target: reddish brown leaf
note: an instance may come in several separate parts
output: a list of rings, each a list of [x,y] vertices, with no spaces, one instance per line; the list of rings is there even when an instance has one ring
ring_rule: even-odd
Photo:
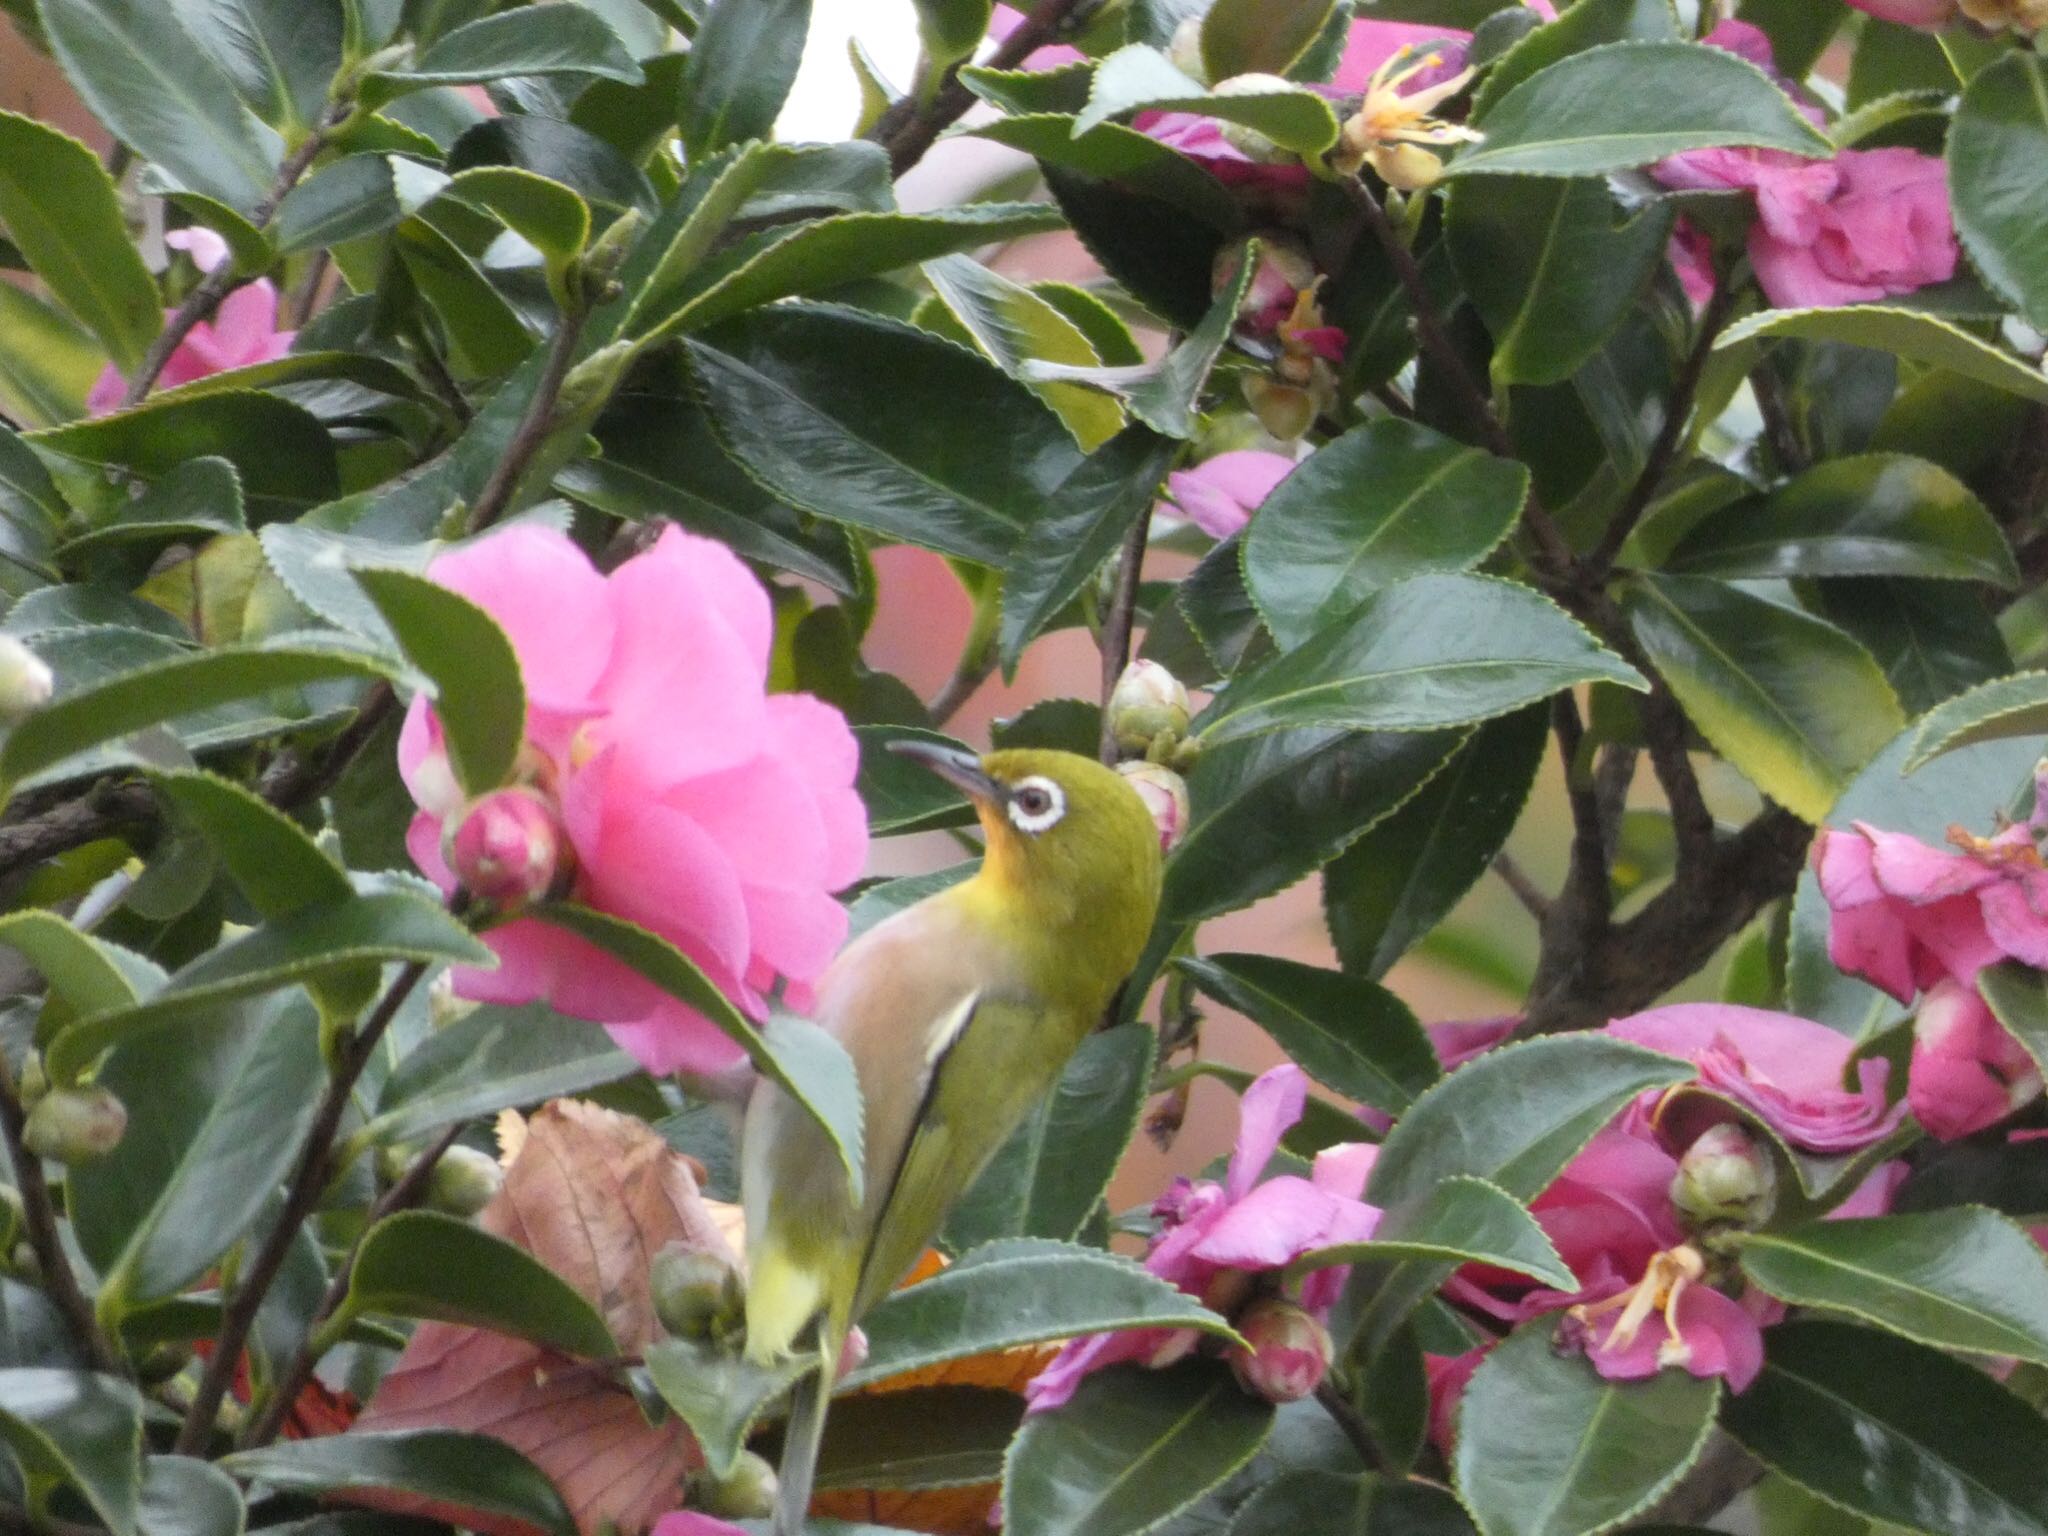
[[[584,1536],[611,1522],[623,1536],[638,1536],[680,1503],[683,1481],[703,1460],[694,1441],[678,1420],[649,1427],[632,1398],[609,1375],[521,1341],[477,1329],[423,1323],[358,1420],[364,1430],[440,1427],[488,1433],[519,1449],[555,1482]],[[527,1121],[501,1191],[478,1217],[483,1229],[526,1248],[598,1307],[623,1352],[637,1353],[660,1336],[648,1286],[652,1257],[671,1240],[733,1256],[714,1214],[700,1194],[687,1162],[640,1120],[578,1101],[554,1101]],[[474,1515],[379,1499],[380,1506],[430,1513],[479,1528]]]

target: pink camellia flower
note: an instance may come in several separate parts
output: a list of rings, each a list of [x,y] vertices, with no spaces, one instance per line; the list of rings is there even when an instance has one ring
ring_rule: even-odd
[[[1908,1101],[1918,1122],[1933,1136],[1953,1141],[1999,1122],[2040,1095],[2044,1084],[2038,1064],[1998,1021],[1976,989],[1946,978],[1935,983],[1922,1000],[1914,1024],[1914,1041],[1908,1080]]]
[[[651,1536],[748,1536],[743,1528],[700,1511],[678,1510],[663,1516],[655,1523]]]
[[[235,290],[221,302],[211,322],[198,322],[173,351],[158,377],[157,387],[167,389],[226,371],[272,360],[286,355],[297,332],[276,330],[278,292],[267,279],[259,279]],[[168,233],[164,243],[188,251],[200,269],[211,272],[228,258],[226,242],[211,230],[196,227]],[[88,412],[97,417],[118,408],[128,382],[110,362],[98,377],[87,397]]]
[[[1263,450],[1248,449],[1225,452],[1189,469],[1175,471],[1167,476],[1168,500],[1155,505],[1155,512],[1179,513],[1214,538],[1222,539],[1243,528],[1276,486],[1294,469],[1296,460],[1286,455]]]
[[[1855,1063],[1856,1088],[1843,1087],[1855,1049],[1853,1041],[1826,1026],[1788,1014],[1727,1004],[1672,1004],[1611,1022],[1606,1033],[1692,1062],[1698,1070],[1697,1085],[1737,1103],[1770,1126],[1790,1145],[1821,1154],[1856,1152],[1892,1134],[1904,1116],[1903,1106],[1886,1104],[1889,1063],[1875,1057]],[[1627,1125],[1655,1125],[1666,1095],[1652,1091],[1624,1112]]]
[[[1152,1208],[1161,1223],[1144,1263],[1147,1269],[1228,1316],[1253,1297],[1254,1276],[1278,1271],[1312,1250],[1370,1239],[1381,1213],[1359,1199],[1378,1148],[1366,1143],[1342,1144],[1318,1154],[1310,1178],[1286,1175],[1258,1182],[1285,1132],[1299,1120],[1306,1102],[1307,1077],[1292,1064],[1271,1069],[1248,1087],[1241,1102],[1239,1133],[1223,1184],[1179,1178]],[[1090,1336],[1068,1343],[1026,1390],[1031,1413],[1064,1405],[1085,1376],[1113,1364],[1132,1360],[1163,1367],[1187,1355],[1200,1341],[1190,1330],[1147,1329]],[[1340,1266],[1315,1270],[1300,1283],[1298,1303],[1316,1322],[1323,1322],[1341,1292],[1348,1271]]]
[[[607,578],[560,532],[515,525],[438,557],[428,574],[487,610],[505,630],[519,658],[527,694],[527,786],[556,806],[574,856],[574,900],[649,928],[681,949],[747,1014],[766,1016],[766,993],[780,976],[791,1007],[808,1007],[811,986],[845,937],[846,913],[830,894],[860,874],[867,844],[865,811],[854,789],[858,749],[840,713],[810,696],[765,694],[773,622],[766,591],[729,549],[673,528]],[[458,995],[508,1005],[544,999],[561,1012],[601,1024],[652,1072],[720,1070],[741,1060],[741,1048],[707,1020],[582,939],[535,918],[517,918],[485,932],[499,969],[455,971]],[[444,821],[462,813],[433,707],[422,696],[411,705],[399,743],[401,773],[420,808],[407,837],[415,862],[446,891],[456,881],[441,852]]]
[[[1917,28],[1936,29],[1946,23],[1955,13],[1957,0],[1848,0],[1854,7],[1879,19]]]
[[[1814,210],[1811,237],[1760,224],[1750,237],[1750,255],[1764,293],[1778,307],[1824,307],[1869,301],[1905,293],[1954,277],[1959,257],[1943,160],[1902,147],[1871,150],[1843,150],[1834,162],[1842,178],[1834,194]]]

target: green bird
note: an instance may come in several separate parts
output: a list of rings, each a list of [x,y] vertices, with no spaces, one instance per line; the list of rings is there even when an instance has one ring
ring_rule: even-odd
[[[892,744],[961,789],[974,803],[986,838],[983,862],[975,875],[879,924],[842,952],[820,980],[814,1019],[843,1044],[855,1064],[864,1102],[864,1192],[857,1203],[840,1160],[818,1125],[776,1086],[763,1080],[747,1108],[741,1184],[748,1234],[747,1354],[761,1364],[808,1354],[820,1367],[807,1387],[800,1384],[786,1433],[775,1515],[778,1536],[801,1533],[837,1361],[850,1327],[899,1282],[938,1234],[952,1205],[1057,1080],[1073,1051],[1100,1020],[1149,938],[1159,900],[1161,860],[1158,832],[1142,800],[1118,774],[1087,758],[1051,750],[1006,750],[983,756],[923,743]]]

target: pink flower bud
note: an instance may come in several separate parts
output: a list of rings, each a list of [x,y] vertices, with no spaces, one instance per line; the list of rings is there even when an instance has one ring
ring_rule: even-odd
[[[1768,1220],[1776,1200],[1776,1170],[1770,1157],[1738,1124],[1726,1123],[1713,1126],[1695,1140],[1682,1157],[1670,1188],[1671,1199],[1682,1216],[1695,1223],[1737,1221],[1747,1226]]]
[[[1108,707],[1111,728],[1120,749],[1137,757],[1146,754],[1156,739],[1165,734],[1177,739],[1186,735],[1191,713],[1190,702],[1185,688],[1167,669],[1155,662],[1143,659],[1129,663],[1112,691]]]
[[[48,702],[53,690],[54,678],[46,663],[18,639],[10,635],[0,634],[0,719],[16,719]]]
[[[1332,1341],[1324,1325],[1300,1306],[1284,1300],[1270,1299],[1255,1303],[1239,1316],[1235,1325],[1249,1347],[1232,1349],[1229,1359],[1234,1374],[1247,1391],[1275,1403],[1296,1401],[1313,1395],[1326,1376],[1333,1353]]]
[[[125,1133],[127,1114],[122,1102],[104,1087],[82,1088],[56,1088],[46,1093],[29,1113],[23,1135],[24,1146],[36,1155],[69,1164],[105,1155],[119,1144]]]
[[[1190,816],[1188,791],[1181,775],[1164,765],[1143,761],[1130,761],[1118,765],[1118,770],[1137,793],[1151,814],[1160,836],[1162,852],[1170,851],[1185,833]]]
[[[486,793],[471,806],[447,837],[443,855],[461,886],[477,898],[496,907],[510,909],[545,897],[572,865],[573,854],[553,808],[532,790],[506,787]]]

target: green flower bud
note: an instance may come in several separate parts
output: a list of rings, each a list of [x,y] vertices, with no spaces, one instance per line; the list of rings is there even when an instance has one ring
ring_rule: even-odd
[[[429,1178],[424,1202],[432,1209],[464,1218],[472,1217],[484,1209],[503,1187],[504,1173],[497,1161],[486,1153],[466,1146],[456,1145],[449,1148],[437,1162]]]
[[[25,1109],[32,1109],[48,1091],[49,1084],[40,1052],[32,1048],[25,1055],[20,1069],[18,1094]]]
[[[1175,742],[1186,735],[1192,712],[1185,687],[1159,663],[1140,659],[1129,664],[1113,688],[1108,707],[1111,729],[1120,749],[1131,756],[1146,756],[1160,737],[1169,737]]]
[[[1769,1219],[1776,1202],[1776,1172],[1772,1159],[1738,1124],[1726,1123],[1710,1127],[1683,1154],[1669,1192],[1675,1206],[1691,1225],[1731,1221],[1754,1227]]]
[[[692,1503],[706,1513],[725,1519],[760,1519],[772,1515],[779,1483],[773,1468],[761,1455],[742,1449],[729,1473],[723,1478],[716,1478],[707,1470],[699,1474],[692,1482]]]
[[[744,1293],[736,1268],[722,1255],[671,1241],[656,1255],[649,1278],[656,1316],[667,1333],[680,1338],[707,1338],[736,1324],[744,1309]]]
[[[25,1146],[36,1155],[67,1163],[100,1157],[118,1146],[125,1132],[128,1114],[119,1099],[103,1087],[57,1088],[45,1094],[28,1116],[23,1137]]]
[[[25,1210],[19,1191],[12,1185],[0,1183],[0,1252],[10,1251],[15,1242],[24,1235]]]

